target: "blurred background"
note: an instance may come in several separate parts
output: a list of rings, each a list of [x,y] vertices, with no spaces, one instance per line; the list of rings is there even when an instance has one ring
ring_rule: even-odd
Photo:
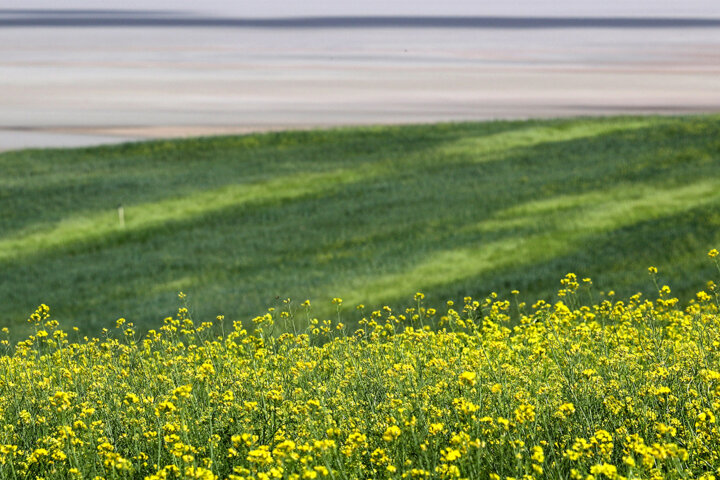
[[[599,114],[704,112],[720,110],[720,3],[712,0],[668,1],[444,1],[244,1],[69,1],[29,0],[0,8],[0,149],[85,145],[136,139],[359,124],[404,123]],[[387,16],[381,23],[360,17]],[[323,21],[304,17],[342,17]],[[456,23],[445,17],[465,19]]]

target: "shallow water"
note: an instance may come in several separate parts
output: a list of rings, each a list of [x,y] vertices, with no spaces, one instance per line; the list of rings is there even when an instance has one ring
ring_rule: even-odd
[[[570,23],[562,28],[416,27],[301,28],[284,26],[273,28],[213,26],[76,27],[3,27],[0,35],[0,149],[91,144],[130,139],[354,124],[423,122],[624,113],[666,113],[720,111],[720,27],[658,27],[616,26],[572,28]],[[644,19],[630,2],[593,10],[581,2],[564,16],[580,13],[586,17],[630,15]],[[654,16],[712,19],[714,4],[690,1],[683,13],[669,7]],[[228,19],[244,12],[212,1],[205,8]],[[463,12],[477,16],[476,3],[450,2],[447,15]],[[134,14],[146,18],[208,18],[186,12],[172,13]],[[0,18],[37,18],[35,14],[0,11]],[[310,2],[303,13],[315,14],[322,2]],[[514,14],[495,7],[483,15]],[[549,4],[539,14],[558,15]],[[330,10],[332,14],[363,14],[355,11]],[[273,16],[272,4],[258,15]],[[397,12],[378,7],[381,14],[391,15]],[[103,20],[91,12],[80,16]],[[163,1],[152,4],[163,9]]]

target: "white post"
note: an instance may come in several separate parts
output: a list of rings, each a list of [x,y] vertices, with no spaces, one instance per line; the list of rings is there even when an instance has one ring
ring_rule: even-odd
[[[119,205],[118,208],[118,213],[119,223],[121,228],[124,228],[125,224],[124,215],[124,209],[122,205]]]

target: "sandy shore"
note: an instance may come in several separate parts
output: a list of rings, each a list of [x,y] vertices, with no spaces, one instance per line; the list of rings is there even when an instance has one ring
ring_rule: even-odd
[[[563,28],[523,29],[446,28],[269,29],[259,28],[85,28],[31,27],[0,29],[0,149],[32,147],[88,145],[151,138],[243,133],[278,129],[367,124],[384,124],[628,113],[720,112],[720,28]]]

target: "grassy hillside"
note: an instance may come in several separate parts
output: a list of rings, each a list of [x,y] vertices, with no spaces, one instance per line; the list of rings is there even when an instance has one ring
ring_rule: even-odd
[[[49,303],[56,317],[95,331],[122,316],[142,326],[153,324],[176,309],[178,290],[187,293],[195,319],[212,318],[221,312],[231,319],[257,314],[278,298],[312,299],[316,311],[329,308],[330,297],[341,296],[348,311],[356,304],[406,303],[418,289],[427,293],[429,302],[519,289],[523,298],[549,297],[557,288],[559,278],[569,271],[592,277],[598,291],[612,286],[619,296],[653,289],[645,268],[654,264],[681,298],[689,298],[713,273],[704,253],[720,244],[720,116],[675,118],[632,117],[365,128],[166,141],[72,150],[30,150],[0,154],[0,323],[18,330],[35,305]],[[117,205],[124,207],[125,226],[119,224]]]

